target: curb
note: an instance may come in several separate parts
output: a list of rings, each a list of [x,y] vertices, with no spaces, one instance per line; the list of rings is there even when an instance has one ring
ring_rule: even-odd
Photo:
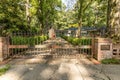
[[[90,61],[92,61],[92,63],[97,65],[101,64],[101,62],[93,58],[90,58]]]

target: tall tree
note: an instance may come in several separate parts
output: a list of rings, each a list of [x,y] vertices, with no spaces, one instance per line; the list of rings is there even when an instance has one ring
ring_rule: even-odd
[[[26,27],[25,12],[24,6],[19,5],[19,2],[22,0],[13,0],[15,1],[11,0],[1,0],[0,3],[0,25],[4,27],[4,30],[1,32],[4,34],[8,32],[10,32],[14,30],[22,29],[26,29],[28,27]]]
[[[57,11],[59,11],[55,8],[60,7],[61,7],[61,0],[54,0],[56,1],[52,0],[13,0],[15,1],[11,0],[0,0],[0,25],[3,26],[4,26],[4,31],[1,32],[10,32],[16,30],[41,30],[45,29],[44,30],[49,28],[50,26],[54,26],[54,22],[57,17]]]
[[[80,30],[83,25],[83,17],[86,10],[90,4],[91,4],[92,0],[87,1],[87,4],[85,0],[78,0],[78,23],[79,25],[77,35],[79,38],[80,36],[81,31],[80,33],[81,30]]]
[[[59,0],[54,0],[56,1],[52,0],[39,0],[39,6],[37,10],[37,13],[38,19],[41,25],[41,27],[40,25],[41,29],[47,29],[54,26],[54,22],[56,17],[57,17],[57,12],[56,8],[61,6],[61,1]]]
[[[118,40],[119,42],[120,38],[120,0],[108,0],[108,19],[107,17],[108,21],[108,26],[110,34],[108,35],[111,37],[115,39],[113,40]]]
[[[78,18],[79,19],[78,24],[79,24],[77,36],[79,37],[81,32],[80,31],[82,30],[80,30],[82,26],[82,22],[83,10],[83,1],[85,0],[79,0],[79,6],[78,15],[79,13]]]

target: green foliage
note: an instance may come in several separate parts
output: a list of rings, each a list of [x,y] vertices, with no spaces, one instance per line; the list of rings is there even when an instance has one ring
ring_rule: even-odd
[[[36,12],[37,16],[36,14],[38,21],[38,23],[42,24],[41,25],[41,29],[45,31],[51,27],[54,27],[54,23],[56,19],[58,16],[57,12],[58,14],[58,10],[56,10],[56,8],[60,8],[61,6],[61,0],[42,0],[39,2],[38,3],[37,14]]]
[[[25,29],[26,29],[26,24],[25,15],[25,11],[24,6],[22,6],[18,4],[20,1],[21,0],[14,0],[16,1],[10,0],[4,0],[0,1],[0,26],[3,26],[4,27],[4,31],[5,33],[11,30],[11,29],[15,30],[18,29],[22,29],[20,28]]]
[[[63,38],[69,42],[70,43],[74,45],[92,45],[92,39],[88,38],[76,38],[72,37],[62,36],[62,38]]]
[[[4,35],[8,35],[10,32],[15,31],[22,30],[29,31],[27,30],[41,31],[44,35],[44,31],[46,34],[47,32],[50,27],[54,27],[57,29],[64,29],[69,27],[73,27],[90,26],[106,26],[107,21],[109,21],[108,26],[114,27],[117,23],[115,22],[119,22],[119,19],[116,19],[116,15],[114,18],[114,14],[115,14],[120,10],[116,10],[119,5],[117,1],[116,0],[112,1],[114,0],[69,0],[72,1],[77,1],[73,9],[70,9],[66,11],[66,5],[61,3],[62,0],[29,0],[28,4],[26,0],[1,0],[0,3],[0,26],[1,26],[5,27],[1,30],[1,34]],[[29,14],[26,14],[27,12],[26,8],[27,10],[26,4],[30,5],[29,6],[28,10]],[[119,36],[119,34],[118,34],[120,31],[119,30],[115,32],[117,36],[118,38]],[[107,14],[107,8],[111,10],[110,11],[109,10]],[[111,20],[107,20],[107,15],[109,18]],[[110,4],[108,7],[108,2],[110,2]],[[27,17],[29,17],[29,22],[27,18]],[[67,5],[71,6],[70,4]],[[111,15],[108,15],[109,13]],[[76,24],[78,25],[73,25]]]
[[[48,37],[46,36],[41,36],[29,37],[15,36],[13,37],[11,37],[11,44],[14,45],[32,45],[39,44],[48,39]]]
[[[120,64],[120,60],[112,58],[113,59],[105,59],[101,61],[103,64]]]
[[[4,74],[6,71],[10,69],[10,65],[6,65],[5,67],[1,68],[0,69],[0,76]]]
[[[43,30],[46,31],[52,26],[54,25],[54,21],[56,17],[57,19],[57,12],[56,7],[61,7],[61,0],[29,0],[29,2],[28,2],[25,0],[4,0],[0,1],[0,26],[3,26],[4,27],[3,30],[1,30],[2,33],[0,34],[6,35],[4,34],[9,34],[10,32],[19,30],[24,31],[32,30],[43,31]],[[26,6],[27,3],[30,6]],[[27,14],[28,13],[30,14]]]
[[[83,19],[79,22],[82,23],[83,26],[106,26],[107,18],[107,14],[106,16],[107,12],[107,1],[109,0],[94,0],[96,1],[92,0],[78,0],[75,6],[75,8],[77,11],[76,10],[76,15],[78,15],[78,20]]]

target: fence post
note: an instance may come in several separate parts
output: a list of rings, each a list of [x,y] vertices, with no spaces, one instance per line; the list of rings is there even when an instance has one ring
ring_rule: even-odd
[[[2,61],[8,57],[8,41],[6,37],[0,37],[0,61]]]

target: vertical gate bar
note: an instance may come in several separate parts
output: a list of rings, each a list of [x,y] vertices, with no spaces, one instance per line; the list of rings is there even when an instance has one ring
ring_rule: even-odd
[[[93,58],[93,55],[95,51],[94,52],[95,46],[95,38],[92,38],[91,42],[91,46],[92,46],[91,50],[92,54],[91,52],[91,58]]]
[[[78,46],[79,54],[80,56],[81,54],[81,39],[80,37],[80,42]]]
[[[38,36],[40,36],[38,35],[38,31],[36,32],[36,36],[35,37],[36,37],[35,43],[36,43],[35,45],[38,45]],[[38,52],[38,48],[36,48],[36,56],[38,56],[38,53],[40,53]],[[37,36],[37,37],[36,36]]]
[[[29,58],[32,53],[31,48],[31,43],[30,45],[31,41],[31,34],[33,33],[27,32],[29,36],[30,39],[29,40],[30,49],[30,53],[28,53]]]
[[[23,42],[24,40],[24,32],[21,31],[21,34],[23,39],[21,44],[25,43]],[[22,47],[21,49],[20,47],[19,52],[21,56],[22,58],[23,56]]]
[[[90,53],[89,55],[91,58],[90,54],[91,56],[91,50],[90,50],[92,45],[91,44],[91,37],[90,39],[89,42],[90,40],[89,44],[90,48],[89,49]]]
[[[89,41],[90,43],[90,39],[88,38],[87,38],[87,42],[86,46],[90,46]],[[87,57],[89,54],[88,49],[90,48],[86,48]]]
[[[84,46],[88,45],[87,44],[87,39],[85,38],[84,42]],[[84,57],[86,54],[86,48],[84,48]]]
[[[82,38],[82,46],[84,46],[84,40]],[[82,54],[84,54],[84,48],[82,48]]]
[[[18,44],[19,47],[22,43],[23,42],[23,38],[22,33],[23,32],[19,31],[19,35],[16,37],[21,37],[22,39],[20,39],[20,44]],[[19,52],[19,48],[17,48],[16,51],[16,55],[20,56],[21,58],[21,53]]]
[[[10,37],[11,43],[9,44],[13,45],[13,43],[14,31]],[[10,55],[12,58],[13,51],[11,47],[10,50]]]
[[[7,39],[7,57],[8,59],[10,55],[8,54],[10,54],[9,50],[10,40],[9,42],[10,38],[9,40],[10,36],[8,36]]]
[[[27,46],[28,44],[28,37],[26,31],[24,31],[25,36],[26,40],[25,42]],[[27,52],[27,48],[25,48],[24,51],[24,58],[26,56]],[[26,39],[26,37],[27,37],[27,38]]]
[[[26,54],[25,51],[26,53],[26,48],[21,49],[24,51],[22,51],[23,53],[23,58]],[[24,36],[25,38],[28,37],[26,35],[26,31],[24,31]],[[26,38],[25,40],[25,44],[27,45],[27,40]]]
[[[16,53],[16,48],[14,48],[13,51],[12,55],[13,57]],[[16,36],[15,36],[14,35],[15,39],[16,39]],[[14,41],[16,42],[16,40]],[[15,34],[16,35],[16,32]],[[13,43],[13,45],[14,45],[14,44]]]

